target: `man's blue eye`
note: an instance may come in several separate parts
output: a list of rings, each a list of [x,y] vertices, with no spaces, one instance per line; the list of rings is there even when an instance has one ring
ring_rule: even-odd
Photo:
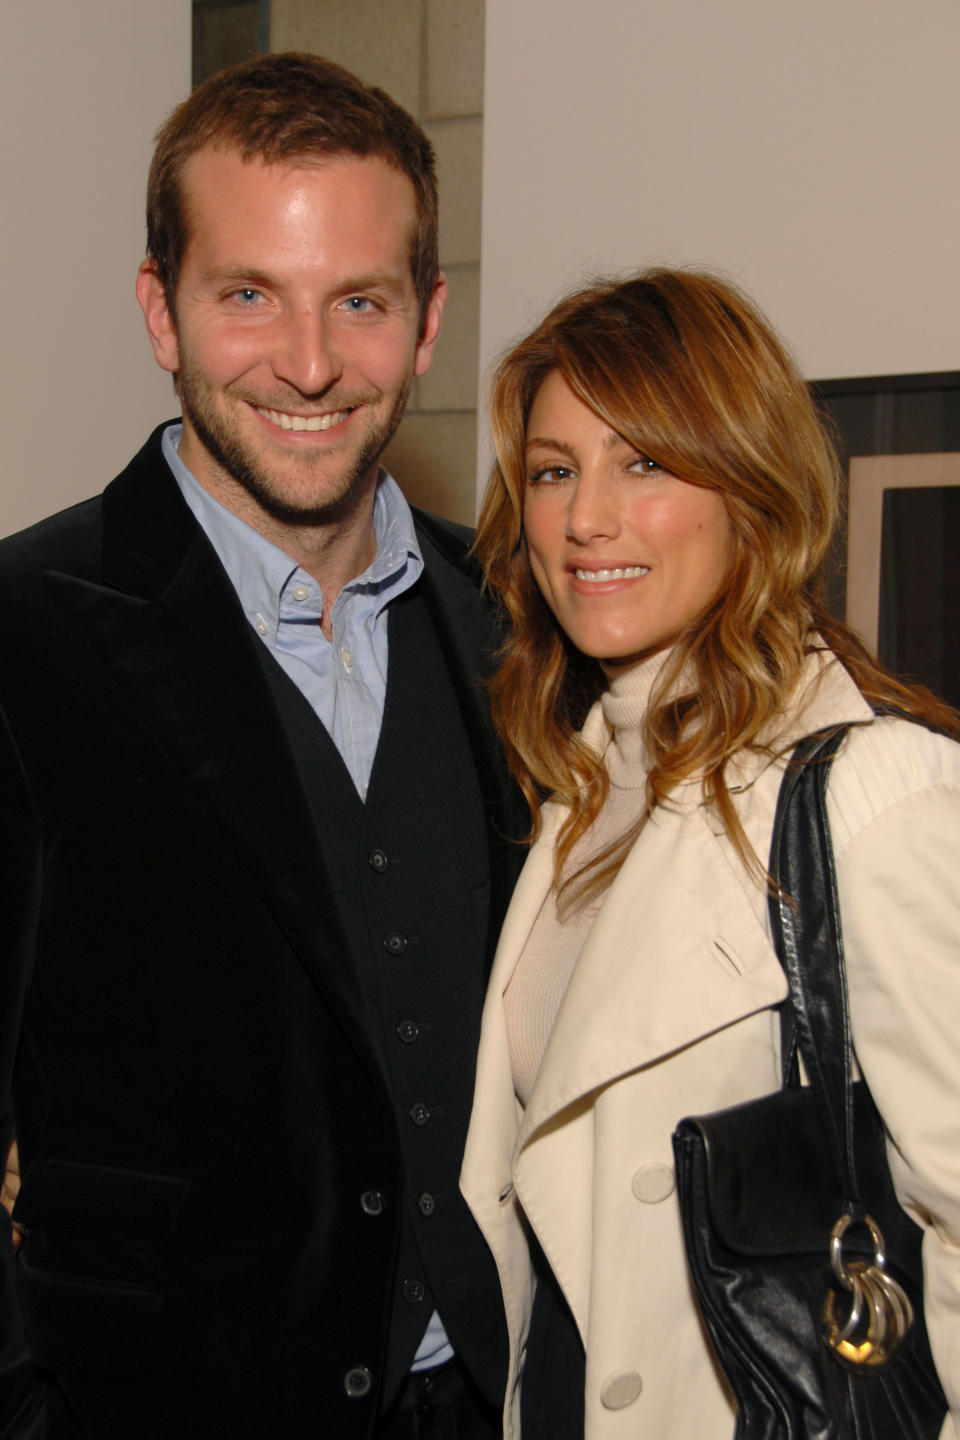
[[[371,303],[367,296],[350,296],[345,303],[347,308],[354,312],[363,312]]]

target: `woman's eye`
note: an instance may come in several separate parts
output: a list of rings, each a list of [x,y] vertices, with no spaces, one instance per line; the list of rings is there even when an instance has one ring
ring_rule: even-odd
[[[571,478],[574,472],[570,467],[559,465],[552,465],[543,467],[531,473],[527,482],[532,485],[540,484],[561,483]]]
[[[647,474],[654,474],[660,472],[663,467],[657,462],[647,455],[639,453],[631,463],[629,468],[636,473]]]

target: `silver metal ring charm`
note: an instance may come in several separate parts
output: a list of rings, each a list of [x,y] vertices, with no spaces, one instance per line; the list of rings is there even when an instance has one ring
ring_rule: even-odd
[[[846,1363],[855,1367],[877,1367],[886,1363],[898,1349],[913,1323],[914,1313],[910,1300],[896,1280],[886,1272],[885,1242],[879,1227],[870,1216],[856,1217],[847,1212],[837,1221],[831,1234],[829,1253],[833,1275],[849,1296],[849,1309],[845,1319],[841,1318],[842,1301],[835,1290],[828,1291],[823,1314],[823,1339],[828,1348]],[[863,1224],[870,1233],[874,1251],[872,1260],[858,1258],[847,1263],[843,1254],[843,1238],[853,1224]]]

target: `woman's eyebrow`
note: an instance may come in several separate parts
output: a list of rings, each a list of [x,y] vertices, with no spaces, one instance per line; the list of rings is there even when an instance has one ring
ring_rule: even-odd
[[[573,449],[567,442],[549,437],[533,436],[526,440],[525,447],[528,451],[538,447],[558,450],[567,455],[572,457],[574,453]]]

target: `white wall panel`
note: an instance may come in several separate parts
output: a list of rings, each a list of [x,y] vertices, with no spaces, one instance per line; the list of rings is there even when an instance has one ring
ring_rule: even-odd
[[[4,460],[0,489],[0,534],[7,533],[100,489],[127,460],[154,424],[177,409],[169,382],[152,360],[133,290],[136,268],[144,252],[144,189],[154,130],[175,103],[189,93],[191,0],[12,0],[4,6],[0,96],[0,187],[0,251],[4,280],[2,369],[0,375]]]

